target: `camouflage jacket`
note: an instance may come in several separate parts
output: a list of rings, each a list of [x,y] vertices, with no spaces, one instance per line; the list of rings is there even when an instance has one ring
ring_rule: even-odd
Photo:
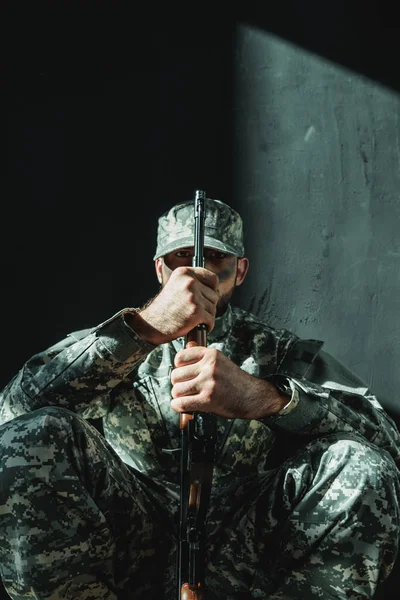
[[[184,346],[184,338],[156,347],[140,339],[124,320],[124,310],[92,329],[75,332],[45,351],[33,356],[0,394],[0,425],[21,414],[46,406],[53,405],[69,409],[86,418],[102,418],[105,437],[123,461],[135,469],[148,484],[176,499],[179,479],[179,415],[170,408],[171,389],[170,376],[176,352]],[[288,376],[300,393],[300,403],[288,415],[268,417],[259,421],[218,418],[217,461],[214,476],[217,485],[235,477],[239,479],[271,467],[270,459],[274,454],[279,463],[285,456],[280,453],[290,440],[296,444],[303,444],[314,437],[335,433],[360,436],[368,443],[386,449],[400,467],[399,434],[395,425],[363,382],[322,349],[322,341],[302,340],[288,330],[271,328],[255,316],[231,305],[224,316],[217,319],[215,327],[208,339],[209,346],[217,348],[248,373],[261,378],[268,378],[279,372]],[[276,454],[280,439],[284,442]]]

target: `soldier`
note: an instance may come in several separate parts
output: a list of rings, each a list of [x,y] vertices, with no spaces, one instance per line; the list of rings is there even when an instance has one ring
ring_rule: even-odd
[[[0,502],[1,574],[10,598],[103,600],[175,598],[176,517],[179,501],[179,412],[202,411],[215,413],[218,423],[217,455],[207,521],[206,573],[207,599],[263,598],[274,599],[370,599],[392,568],[398,547],[399,511],[399,432],[367,385],[322,349],[322,342],[300,339],[292,332],[272,327],[232,303],[232,292],[245,280],[248,264],[243,245],[243,222],[235,210],[219,200],[206,199],[205,268],[192,267],[193,241],[193,202],[176,205],[159,219],[155,268],[161,291],[142,308],[126,308],[90,330],[78,331],[29,359],[3,391],[0,398],[1,498]],[[183,336],[199,323],[208,324],[208,347],[185,348]],[[102,417],[104,437],[89,421]]]

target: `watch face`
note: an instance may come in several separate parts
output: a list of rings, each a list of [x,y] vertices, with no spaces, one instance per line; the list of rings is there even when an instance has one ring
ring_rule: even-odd
[[[275,378],[275,384],[278,389],[284,393],[291,395],[292,391],[289,380],[286,376],[280,375],[276,375]]]

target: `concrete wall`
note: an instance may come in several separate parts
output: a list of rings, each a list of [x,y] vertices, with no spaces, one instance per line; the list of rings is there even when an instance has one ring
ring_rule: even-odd
[[[400,98],[394,91],[264,31],[242,25],[238,27],[235,60],[235,130],[234,203],[245,216],[247,225],[247,253],[251,262],[247,283],[237,296],[241,304],[267,319],[273,325],[287,328],[302,336],[326,340],[325,348],[366,380],[388,410],[400,415],[400,400],[398,392],[400,384],[400,321],[398,317],[400,289],[399,265],[400,251]]]

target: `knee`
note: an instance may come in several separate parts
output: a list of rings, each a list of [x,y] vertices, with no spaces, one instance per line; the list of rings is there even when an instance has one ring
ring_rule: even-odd
[[[391,482],[396,483],[398,479],[397,468],[391,456],[384,450],[375,446],[364,440],[345,437],[337,438],[326,445],[319,466],[319,470],[340,480],[343,485],[351,489],[356,488],[370,488],[380,490],[385,488]]]
[[[44,442],[50,438],[54,438],[54,442],[60,439],[59,432],[64,433],[73,426],[79,425],[81,418],[76,415],[71,411],[64,408],[49,406],[22,415],[4,424],[0,428],[0,456],[4,456],[12,448],[16,449],[22,446],[25,448],[32,444],[36,444],[40,439]]]
[[[48,478],[55,465],[71,463],[69,455],[71,447],[75,446],[79,449],[78,436],[83,430],[82,419],[67,409],[54,407],[45,407],[20,416],[6,423],[0,427],[0,474],[2,490],[18,487],[18,482],[22,482],[31,475],[35,477]]]
[[[400,497],[399,474],[392,457],[384,450],[354,436],[329,436],[311,444],[303,460],[303,466],[308,463],[306,483],[303,478],[302,491],[314,497],[317,503],[329,510],[330,519],[350,514],[354,515],[367,526],[379,523],[393,532],[399,526],[399,509]]]
[[[343,560],[359,561],[367,569],[386,574],[390,572],[398,550],[400,517],[399,509],[400,499],[399,473],[392,457],[385,451],[355,436],[336,435],[315,441],[307,447],[290,470],[299,490],[291,517],[291,522],[294,528],[292,535],[301,550],[308,549],[311,542],[323,553],[329,554],[328,561],[333,557],[332,553],[343,556]]]

